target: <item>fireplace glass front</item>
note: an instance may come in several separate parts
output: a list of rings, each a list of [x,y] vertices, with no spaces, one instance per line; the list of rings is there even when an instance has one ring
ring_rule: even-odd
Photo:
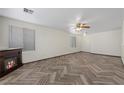
[[[17,58],[16,57],[12,57],[10,58],[6,58],[5,62],[4,60],[5,71],[15,67],[16,65],[17,67]]]

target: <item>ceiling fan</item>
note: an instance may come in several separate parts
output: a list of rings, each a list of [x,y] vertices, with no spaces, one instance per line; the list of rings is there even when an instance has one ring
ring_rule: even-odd
[[[85,29],[89,29],[91,27],[85,23],[77,23],[75,29],[77,31],[81,31]]]
[[[86,22],[88,21],[84,22],[86,21],[82,21],[82,17],[77,17],[75,21],[70,24],[69,25],[70,32],[74,34],[83,34],[81,33],[86,34],[87,30],[88,29],[92,27]]]

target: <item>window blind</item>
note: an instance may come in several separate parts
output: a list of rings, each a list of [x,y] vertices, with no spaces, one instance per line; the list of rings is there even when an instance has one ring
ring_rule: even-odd
[[[9,33],[9,48],[23,48],[23,51],[31,50],[35,50],[35,31],[31,29],[18,27],[14,26],[10,26]]]

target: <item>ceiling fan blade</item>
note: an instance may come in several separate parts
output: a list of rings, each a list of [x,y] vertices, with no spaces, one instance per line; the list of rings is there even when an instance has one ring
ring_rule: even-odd
[[[75,27],[80,28],[90,28],[90,26],[88,26],[88,25],[84,23],[85,24],[81,23],[79,23],[75,25],[77,26]]]
[[[90,28],[90,26],[84,26],[81,28]]]

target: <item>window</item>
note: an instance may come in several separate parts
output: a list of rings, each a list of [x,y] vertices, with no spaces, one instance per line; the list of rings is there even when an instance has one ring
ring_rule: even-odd
[[[76,48],[76,37],[75,36],[71,36],[71,46],[72,48]]]
[[[9,35],[9,48],[23,48],[23,51],[31,50],[35,50],[35,31],[31,29],[26,28],[22,28],[14,26],[10,26]]]
[[[24,28],[23,31],[23,44],[24,46],[23,45],[24,50],[35,50],[35,31],[30,29]]]
[[[23,29],[18,27],[12,26],[10,26],[9,37],[9,48],[23,48]]]

